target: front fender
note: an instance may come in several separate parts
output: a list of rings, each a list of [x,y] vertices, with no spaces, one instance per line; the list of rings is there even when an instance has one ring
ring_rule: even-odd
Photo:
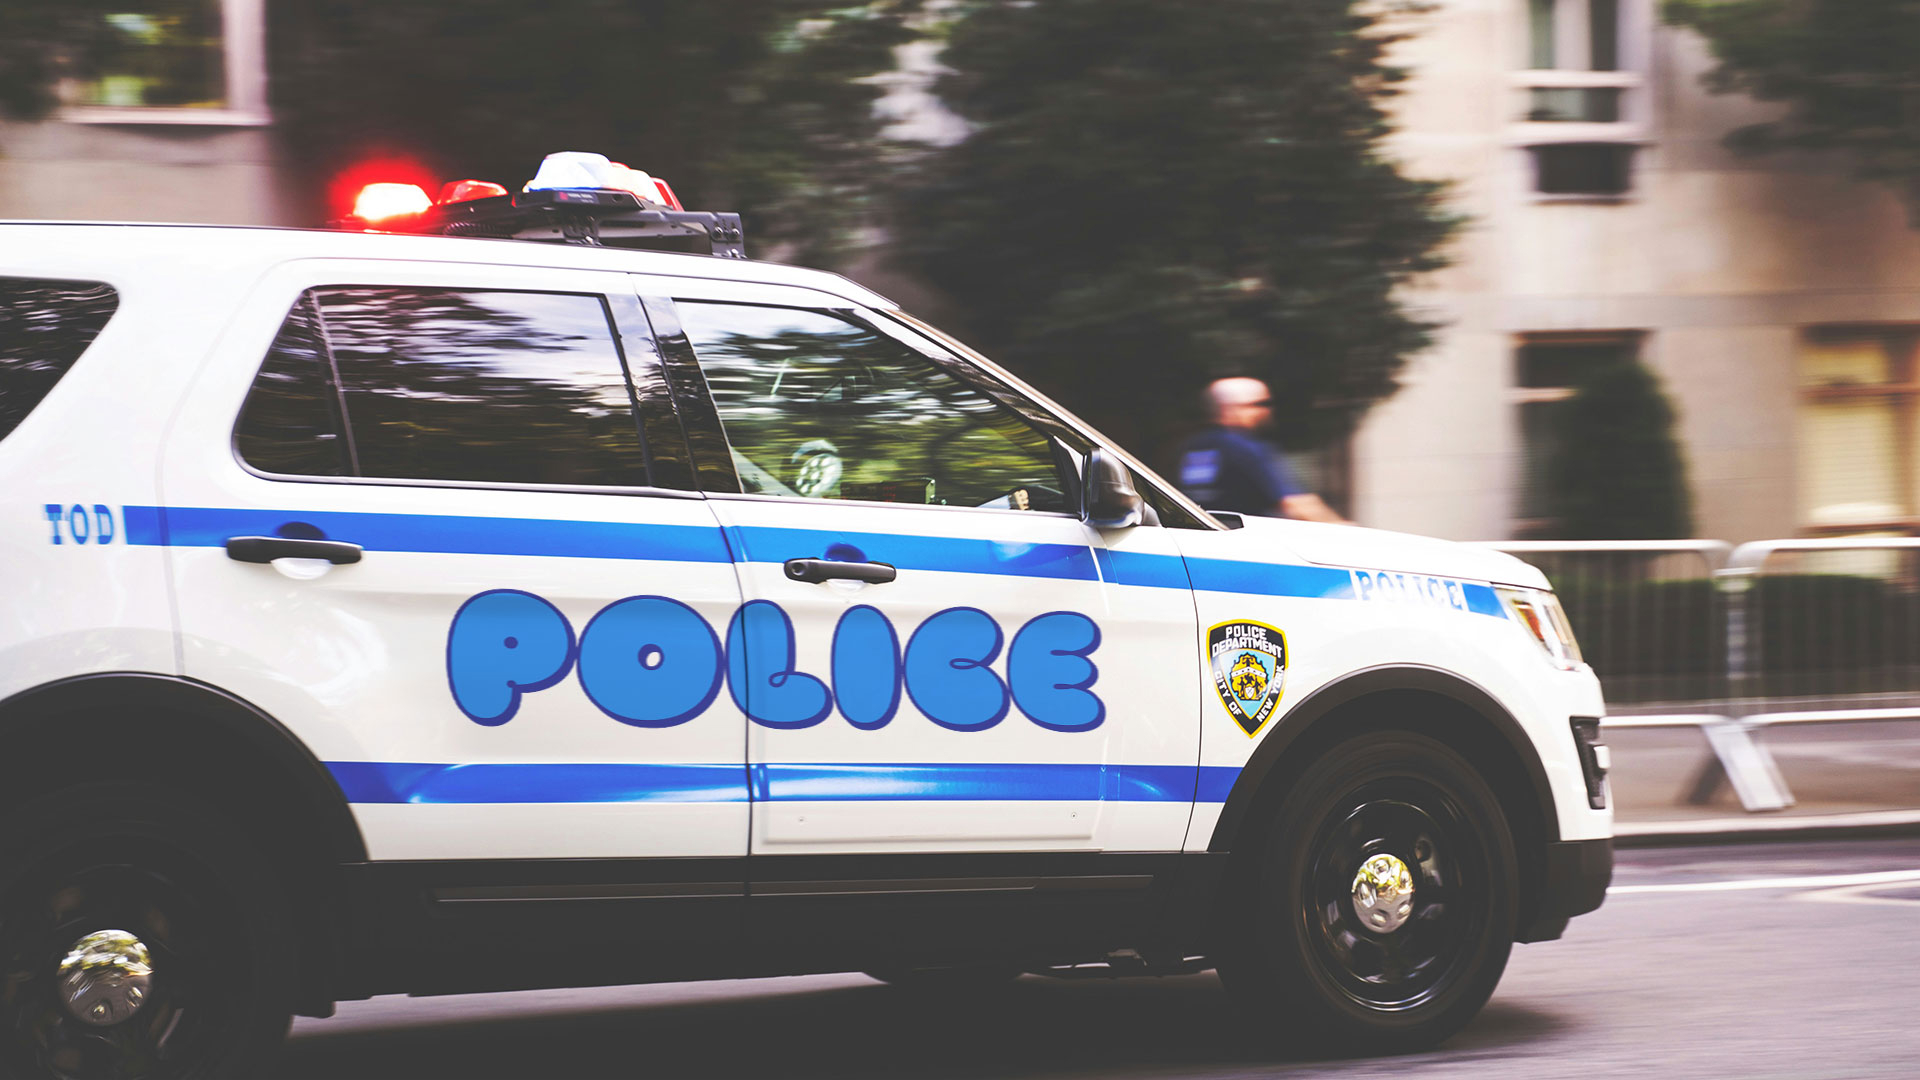
[[[1519,762],[1548,842],[1560,840],[1558,817],[1547,773],[1524,728],[1492,694],[1471,681],[1438,668],[1413,664],[1390,664],[1358,670],[1319,686],[1280,718],[1256,748],[1231,788],[1209,843],[1210,851],[1231,851],[1247,824],[1251,810],[1264,784],[1299,741],[1335,711],[1375,695],[1399,690],[1437,695],[1463,706],[1495,732]]]

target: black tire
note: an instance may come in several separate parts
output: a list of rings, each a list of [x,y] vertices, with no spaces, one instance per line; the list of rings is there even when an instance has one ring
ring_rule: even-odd
[[[1221,979],[1261,1029],[1297,1046],[1361,1053],[1393,1053],[1429,1047],[1460,1031],[1487,1002],[1505,968],[1515,931],[1518,874],[1511,833],[1494,793],[1464,758],[1440,742],[1407,731],[1373,731],[1334,746],[1298,773],[1236,870],[1219,964]],[[1411,913],[1388,933],[1364,923],[1354,895],[1357,875],[1367,860],[1382,853],[1402,861],[1414,885]]]
[[[862,972],[871,978],[901,988],[925,991],[952,992],[968,992],[984,990],[1012,982],[1025,972],[1020,968],[1007,965],[958,965],[937,967],[878,968]]]
[[[260,852],[210,811],[171,791],[90,784],[39,798],[0,819],[0,1076],[174,1080],[260,1075],[286,1033],[299,981],[299,950],[286,918],[287,905]],[[143,941],[151,956],[151,983],[136,1013],[111,1026],[93,1026],[68,1013],[59,993],[60,962],[79,939],[103,930],[122,930]]]

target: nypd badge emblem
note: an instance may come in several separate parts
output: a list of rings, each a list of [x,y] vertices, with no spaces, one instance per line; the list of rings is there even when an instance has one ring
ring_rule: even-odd
[[[1215,625],[1208,630],[1207,647],[1215,686],[1227,711],[1249,737],[1257,734],[1271,716],[1281,698],[1287,667],[1287,652],[1284,634],[1275,628],[1253,621],[1233,621]]]

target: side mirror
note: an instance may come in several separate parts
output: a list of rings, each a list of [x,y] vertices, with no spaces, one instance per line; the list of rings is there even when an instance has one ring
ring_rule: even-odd
[[[1133,486],[1130,472],[1124,463],[1101,448],[1096,447],[1088,454],[1083,475],[1084,505],[1083,518],[1096,527],[1106,529],[1127,528],[1142,524],[1146,516],[1146,502]]]

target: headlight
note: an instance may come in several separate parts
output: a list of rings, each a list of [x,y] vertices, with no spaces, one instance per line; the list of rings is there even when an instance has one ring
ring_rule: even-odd
[[[1496,587],[1496,591],[1512,616],[1546,652],[1549,659],[1554,665],[1565,670],[1576,670],[1582,663],[1582,657],[1570,625],[1556,596],[1551,592],[1529,589]]]

